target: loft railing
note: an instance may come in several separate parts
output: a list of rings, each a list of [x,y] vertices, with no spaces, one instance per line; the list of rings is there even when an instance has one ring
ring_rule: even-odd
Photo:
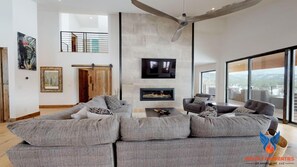
[[[65,31],[61,31],[60,34],[60,51],[63,52],[75,52],[96,53],[107,53],[108,51],[108,33],[88,32],[79,32]]]

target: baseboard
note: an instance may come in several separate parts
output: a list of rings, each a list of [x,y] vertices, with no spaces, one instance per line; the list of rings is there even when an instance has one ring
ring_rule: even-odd
[[[40,111],[33,113],[19,117],[15,118],[11,118],[10,117],[9,122],[12,122],[22,120],[36,117],[40,116]]]
[[[74,106],[76,105],[39,105],[39,108],[69,108]]]

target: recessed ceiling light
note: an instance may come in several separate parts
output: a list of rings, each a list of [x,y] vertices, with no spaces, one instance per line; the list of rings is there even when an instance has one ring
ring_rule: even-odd
[[[211,8],[211,10],[215,10],[215,8]]]
[[[58,0],[60,2],[63,0]]]

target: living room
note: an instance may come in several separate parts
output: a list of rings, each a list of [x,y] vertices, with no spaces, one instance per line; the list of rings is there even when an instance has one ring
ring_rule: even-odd
[[[258,4],[249,8],[220,17],[199,21],[185,27],[179,39],[174,42],[170,41],[179,24],[169,19],[149,14],[133,5],[130,0],[118,1],[94,1],[86,2],[63,0],[4,0],[0,8],[0,19],[5,26],[0,26],[0,47],[7,49],[8,61],[9,95],[9,119],[11,120],[43,114],[44,107],[69,107],[79,103],[79,79],[78,68],[97,66],[105,66],[112,65],[111,94],[133,106],[132,115],[140,115],[144,113],[145,108],[162,108],[171,107],[184,112],[183,99],[193,97],[198,93],[209,93],[208,89],[203,91],[202,73],[210,71],[215,71],[213,102],[220,103],[232,103],[242,105],[248,99],[253,99],[253,91],[248,86],[255,88],[253,84],[254,71],[248,64],[254,61],[257,57],[270,55],[276,53],[283,53],[283,60],[276,60],[265,64],[285,61],[285,56],[296,49],[297,41],[296,29],[297,23],[292,21],[297,14],[295,7],[297,3],[293,0],[277,1],[279,0],[262,1]],[[99,17],[106,18],[104,26],[96,32],[108,33],[108,52],[95,53],[67,52],[62,52],[60,31],[81,31],[88,32],[94,30],[87,27],[73,28],[61,18],[73,17],[69,15],[85,15],[86,21],[95,20]],[[159,2],[155,0],[151,1],[144,0],[140,1],[177,18],[184,12],[189,16],[203,15],[206,11],[218,9],[235,1],[229,0],[214,2],[187,0],[180,0]],[[36,70],[24,70],[18,68],[18,47],[17,42],[18,32],[36,38],[36,52],[37,66]],[[163,78],[147,79],[142,76],[142,59],[161,59],[165,60],[174,59],[176,64],[174,78]],[[41,92],[40,67],[62,67],[63,81],[61,92]],[[276,95],[288,96],[282,107],[275,108],[280,110],[279,129],[282,135],[296,132],[294,114],[294,102],[290,102],[295,92],[292,91]],[[173,89],[173,100],[159,101],[148,101],[140,99],[141,89]],[[285,87],[293,87],[295,80],[281,83],[282,87],[270,86],[267,91],[272,95],[280,91],[286,92]],[[232,75],[227,72],[241,72],[239,76],[246,76],[246,83],[230,85]],[[262,67],[266,69],[282,67],[283,81],[289,75],[294,76],[294,72],[285,71],[288,66],[282,65],[267,65]],[[238,68],[233,68],[232,63],[246,59],[247,65]],[[275,95],[267,101],[277,106],[277,100],[282,99]],[[291,150],[296,148],[293,140],[288,140],[293,136],[286,136]],[[296,156],[296,151],[289,151],[289,156]],[[4,149],[1,159],[8,149]],[[7,125],[1,123],[1,128]],[[243,97],[241,101],[236,97]],[[293,67],[297,66],[290,61]],[[5,135],[1,143],[5,140]]]

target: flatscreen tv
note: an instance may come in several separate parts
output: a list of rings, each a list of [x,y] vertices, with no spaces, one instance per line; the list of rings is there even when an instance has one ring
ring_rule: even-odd
[[[158,78],[175,78],[176,74],[176,59],[161,59],[147,58],[143,58],[142,61],[142,77],[143,79]]]

